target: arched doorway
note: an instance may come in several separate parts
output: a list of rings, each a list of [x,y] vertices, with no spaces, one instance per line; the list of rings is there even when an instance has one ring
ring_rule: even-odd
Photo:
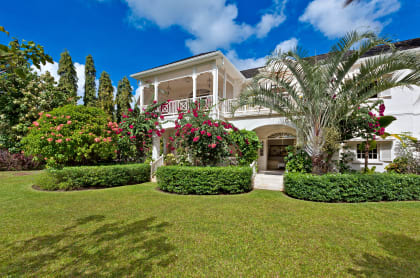
[[[254,130],[257,134],[262,144],[262,148],[260,150],[258,161],[258,167],[260,171],[283,171],[285,168],[285,158],[287,154],[286,148],[291,145],[296,145],[296,130],[290,126],[280,125],[271,125],[259,127]]]

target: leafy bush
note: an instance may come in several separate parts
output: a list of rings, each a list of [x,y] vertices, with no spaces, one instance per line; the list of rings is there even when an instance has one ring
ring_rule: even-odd
[[[245,166],[249,166],[252,162],[258,159],[258,151],[261,146],[259,139],[257,135],[254,131],[249,131],[244,129],[237,132],[231,132],[231,136],[233,140],[233,142],[237,145],[238,149],[238,159],[239,165]]]
[[[205,167],[173,166],[164,166],[157,169],[157,174],[158,186],[161,190],[181,194],[197,194],[201,195],[214,194],[233,194],[247,192],[252,189],[251,183],[252,171],[251,167],[236,167],[232,166],[228,167]]]
[[[408,159],[407,157],[396,157],[393,161],[393,162],[388,164],[385,168],[388,171],[386,172],[395,173],[407,173],[409,168],[409,164]]]
[[[285,176],[284,182],[285,186],[285,192],[290,196],[300,199],[325,202],[354,202],[377,201],[392,201],[415,200],[420,200],[420,176],[414,175],[409,175],[380,173],[368,174],[328,174],[320,176],[309,174],[288,173]]]
[[[4,149],[0,149],[0,171],[11,171],[30,170],[34,170],[41,169],[43,166],[43,161],[34,161],[32,156],[26,156],[22,153],[17,153],[13,154],[8,151],[9,150]]]
[[[179,111],[178,118],[175,122],[175,130],[174,137],[169,137],[170,141],[174,142],[178,155],[185,155],[190,158],[194,165],[215,166],[225,161],[233,152],[236,147],[229,133],[239,131],[233,125],[225,121],[215,120],[209,116],[209,110],[205,103],[200,103],[196,102],[190,105],[191,109],[186,112]],[[167,146],[173,151],[175,146],[169,146],[171,143]]]
[[[286,168],[287,172],[296,173],[310,173],[312,170],[312,164],[311,157],[302,149],[296,149],[292,146],[288,146],[287,149],[288,153],[286,157],[285,156],[286,163]]]
[[[127,164],[125,165],[94,166],[66,167],[60,170],[54,169],[49,169],[38,178],[36,186],[37,185],[46,190],[70,190],[93,187],[111,187],[134,184],[137,184],[150,181],[150,164]]]
[[[387,172],[396,173],[401,173],[420,174],[420,143],[417,139],[413,137],[408,133],[404,133],[399,135],[400,141],[397,143],[396,152],[397,157],[393,161],[392,163],[388,164],[385,168]]]
[[[91,165],[99,162],[110,161],[115,157],[117,136],[115,133],[118,129],[118,125],[110,121],[108,117],[101,109],[90,107],[70,105],[54,109],[48,113],[40,113],[40,118],[34,122],[29,133],[22,141],[25,150],[27,154],[41,157],[46,160],[47,166],[52,167],[59,168],[63,166],[84,165]]]

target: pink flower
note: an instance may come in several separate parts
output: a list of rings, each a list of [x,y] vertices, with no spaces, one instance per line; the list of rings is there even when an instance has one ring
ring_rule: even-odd
[[[46,114],[47,119],[48,118],[52,116],[50,114]]]
[[[66,116],[67,119],[70,119],[72,117],[70,116]]]
[[[153,104],[156,104],[158,102],[155,100],[154,99]]]
[[[67,122],[68,125],[72,123],[72,121],[70,120],[68,121]]]
[[[209,145],[211,148],[215,148],[217,145],[214,143]]]
[[[195,137],[193,138],[193,142],[196,142],[200,139],[198,135],[197,137]]]
[[[213,135],[209,132],[207,132],[207,136],[209,137]]]
[[[133,125],[129,125],[129,128],[132,129],[133,129],[134,126]]]
[[[39,125],[40,124],[36,121],[34,121],[33,123],[37,128]]]
[[[179,114],[178,119],[183,119],[183,114],[181,114],[183,113]]]
[[[159,122],[156,121],[154,124],[155,126],[159,125]]]
[[[163,114],[162,116],[161,114],[160,119],[163,120],[164,118]]]
[[[131,133],[132,132],[127,132],[127,135],[130,135]]]
[[[62,143],[62,139],[59,139],[54,142],[58,143]]]
[[[174,138],[170,136],[169,137],[168,139],[171,141],[174,141]]]
[[[128,111],[129,112],[133,112],[133,109],[129,108]]]
[[[151,129],[150,129],[146,132],[151,133],[154,131]]]
[[[222,139],[222,137],[221,136],[217,136],[216,138],[221,141]]]
[[[67,138],[65,139],[67,142],[71,140],[71,138]]]
[[[39,112],[38,115],[41,116],[43,115],[43,112]]]
[[[48,138],[47,140],[48,142],[52,142],[53,140],[53,138]]]
[[[165,129],[163,128],[159,131],[162,133],[166,132],[165,131]]]
[[[98,143],[99,142],[101,141],[101,138],[98,137],[93,140]]]
[[[200,134],[201,133],[203,135],[207,132],[205,130],[201,130]]]
[[[56,119],[58,117],[54,116],[53,119]]]
[[[79,132],[79,134],[83,134],[83,132]]]
[[[220,125],[218,123],[214,123],[214,126],[217,127]]]

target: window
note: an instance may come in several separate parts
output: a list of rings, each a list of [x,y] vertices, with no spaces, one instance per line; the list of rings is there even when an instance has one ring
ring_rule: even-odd
[[[378,153],[377,148],[375,148],[370,150],[369,151],[368,158],[371,159],[378,159]],[[361,144],[358,144],[357,147],[357,159],[364,159],[365,155],[364,150],[361,150]]]

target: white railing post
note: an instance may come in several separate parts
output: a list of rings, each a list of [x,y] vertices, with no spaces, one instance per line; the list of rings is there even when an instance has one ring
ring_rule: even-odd
[[[196,69],[194,66],[192,75],[193,89],[193,99],[192,99],[194,103],[196,101],[197,93],[197,83],[196,81],[197,77],[196,73]]]

